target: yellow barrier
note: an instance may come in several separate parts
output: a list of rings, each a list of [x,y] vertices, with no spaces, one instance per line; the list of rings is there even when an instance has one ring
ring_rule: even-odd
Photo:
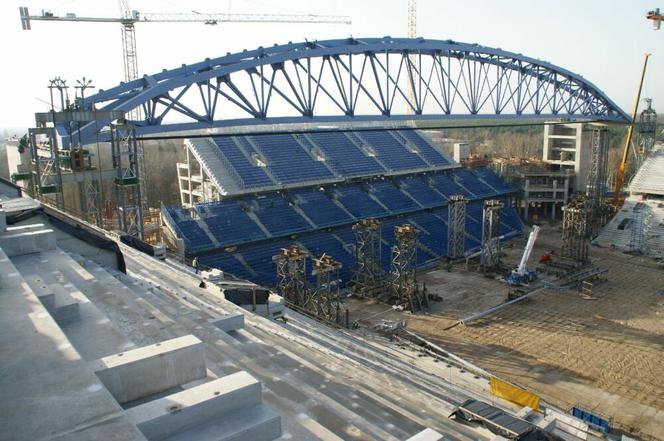
[[[539,404],[540,398],[536,395],[493,377],[490,380],[490,387],[491,393],[498,397],[503,398],[509,401],[522,406],[527,406],[538,412],[539,410]]]

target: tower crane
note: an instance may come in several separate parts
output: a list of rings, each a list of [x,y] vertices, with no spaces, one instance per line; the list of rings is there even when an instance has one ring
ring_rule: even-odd
[[[659,30],[661,26],[661,23],[664,19],[664,14],[661,13],[659,8],[654,9],[656,10],[652,10],[647,13],[646,18],[653,21],[653,29],[655,30]]]
[[[138,68],[135,30],[134,26],[138,23],[202,23],[208,25],[216,25],[223,22],[261,23],[316,23],[351,24],[351,19],[347,16],[319,15],[309,14],[248,14],[226,13],[200,13],[193,11],[189,13],[142,13],[136,10],[131,10],[126,0],[120,0],[121,17],[92,17],[78,16],[72,13],[68,13],[63,16],[59,16],[47,11],[42,11],[40,15],[30,15],[27,7],[19,7],[20,17],[23,30],[31,30],[31,21],[70,22],[120,23],[122,27],[122,34],[125,74],[125,81],[131,81],[138,78]]]

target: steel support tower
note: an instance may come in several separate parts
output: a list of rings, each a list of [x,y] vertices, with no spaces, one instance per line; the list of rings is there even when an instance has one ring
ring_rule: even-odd
[[[494,269],[500,265],[500,233],[502,202],[495,200],[486,200],[484,204],[483,215],[481,254],[481,266],[483,270]]]
[[[339,274],[342,264],[336,261],[328,255],[324,254],[319,258],[312,258],[312,275],[316,277],[316,283],[315,294],[313,297],[314,302],[311,306],[316,317],[328,321],[339,322],[340,318],[341,301],[340,296],[340,279]]]
[[[588,262],[588,251],[590,239],[591,221],[591,215],[586,198],[582,197],[568,203],[564,208],[561,256],[572,260],[583,265]]]
[[[308,254],[297,245],[293,244],[288,248],[282,248],[279,254],[272,257],[276,264],[277,286],[278,293],[284,298],[286,302],[297,307],[308,309],[308,304],[310,300],[309,292],[306,275],[306,262]]]
[[[407,304],[412,312],[414,312],[428,308],[428,299],[418,289],[416,276],[417,240],[418,230],[408,223],[400,226],[395,226],[395,244],[392,249],[392,267],[391,296],[396,300],[397,304]]]
[[[654,145],[657,135],[657,112],[652,107],[652,98],[645,98],[644,101],[646,102],[647,108],[642,111],[639,118],[638,129],[638,158],[639,166],[643,160],[652,149]]]
[[[648,236],[651,225],[652,214],[647,206],[644,205],[640,207],[635,207],[633,214],[630,237],[629,249],[633,252],[644,254],[648,253]]]
[[[30,143],[33,165],[33,178],[31,187],[34,194],[41,200],[48,200],[60,210],[64,210],[64,203],[61,171],[60,164],[60,154],[57,142],[57,135],[54,127],[29,128],[29,134]]]
[[[455,195],[450,197],[448,204],[448,208],[447,253],[448,257],[455,259],[463,257],[465,250],[465,235],[466,209],[467,199],[462,195]]]
[[[372,218],[362,219],[352,227],[356,238],[355,257],[356,267],[354,277],[354,292],[357,294],[368,295],[376,291],[380,284],[383,275],[382,266],[381,239],[381,233],[382,225],[380,221]]]
[[[596,235],[605,222],[608,215],[607,207],[605,203],[607,191],[608,153],[608,131],[606,127],[593,129],[592,140],[592,146],[590,167],[587,182],[586,191],[587,201],[591,224],[589,233],[592,237]]]
[[[143,212],[141,202],[141,191],[139,175],[137,152],[137,143],[134,126],[123,121],[118,123],[111,124],[111,141],[112,163],[117,172],[115,180],[115,187],[117,210],[118,229],[127,233],[143,239]]]

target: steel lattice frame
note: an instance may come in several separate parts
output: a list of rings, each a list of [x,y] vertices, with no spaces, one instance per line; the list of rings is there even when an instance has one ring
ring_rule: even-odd
[[[587,180],[586,193],[587,199],[593,220],[597,220],[601,215],[603,209],[607,191],[608,153],[609,148],[608,141],[608,131],[605,127],[593,130],[592,139],[591,161]]]
[[[360,294],[364,294],[372,292],[377,288],[383,275],[382,265],[381,240],[381,233],[382,225],[379,220],[372,218],[367,218],[361,220],[352,227],[356,237],[355,258],[356,265],[354,279],[355,286],[354,291]]]
[[[584,263],[588,262],[588,251],[590,239],[591,227],[591,213],[586,199],[582,197],[568,203],[564,208],[562,243],[561,256],[575,261],[579,263]]]
[[[339,274],[342,264],[336,261],[329,256],[324,254],[319,258],[312,258],[312,264],[313,266],[312,275],[316,276],[315,303],[310,307],[315,316],[324,320],[329,321],[339,322],[341,306],[340,289],[340,279]]]
[[[636,206],[633,212],[633,217],[631,227],[629,249],[633,252],[637,252],[643,254],[647,254],[648,250],[648,237],[652,219],[652,213],[647,205],[643,205],[641,206]]]
[[[467,199],[462,195],[455,195],[450,197],[448,204],[448,222],[447,253],[449,258],[458,258],[463,257],[465,250],[465,235],[466,209]]]
[[[294,305],[301,308],[308,308],[310,301],[311,303],[306,275],[306,261],[309,254],[294,243],[288,248],[281,249],[279,254],[273,257],[276,264],[277,286],[278,293],[290,304]]]
[[[245,51],[142,77],[85,98],[82,102],[83,109],[121,110],[129,115],[136,109],[140,109],[141,119],[133,122],[139,135],[177,131],[206,131],[215,128],[273,124],[315,124],[323,122],[386,122],[411,120],[558,119],[628,122],[630,118],[599,89],[579,75],[543,61],[499,49],[447,40],[387,38],[347,39],[293,43]],[[79,134],[84,143],[95,141],[98,129],[110,125],[110,120],[99,119],[83,125]]]
[[[88,222],[93,223],[102,228],[101,197],[100,180],[90,179],[88,178],[79,184],[80,199],[82,218]]]
[[[639,158],[641,162],[647,154],[652,150],[657,136],[657,112],[652,107],[652,100],[649,98],[645,99],[648,107],[642,111],[639,118],[638,131]]]
[[[32,185],[34,193],[40,198],[53,198],[57,207],[62,210],[64,206],[62,179],[56,131],[54,127],[43,127],[39,128],[29,128],[29,134],[33,167],[33,180]]]
[[[500,235],[501,211],[503,206],[502,202],[495,200],[488,200],[484,201],[483,218],[481,252],[481,265],[483,269],[492,269],[500,266]]]
[[[118,224],[120,230],[143,239],[143,212],[141,200],[141,189],[139,175],[137,152],[137,143],[134,126],[125,123],[111,124],[111,147],[113,167],[118,171],[115,180],[115,188]]]
[[[397,304],[407,304],[412,312],[428,308],[428,302],[426,298],[418,289],[416,275],[417,251],[417,238],[418,230],[408,223],[400,226],[395,226],[395,244],[392,248],[392,268],[391,293],[392,297],[396,299]]]

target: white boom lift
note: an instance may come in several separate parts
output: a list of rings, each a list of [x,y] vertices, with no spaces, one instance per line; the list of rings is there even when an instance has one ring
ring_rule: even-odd
[[[522,256],[521,260],[517,269],[513,270],[512,273],[505,277],[505,281],[511,285],[522,285],[527,284],[535,280],[536,276],[537,276],[535,271],[529,271],[527,268],[527,264],[530,258],[537,238],[540,230],[540,226],[534,225],[530,234]]]

